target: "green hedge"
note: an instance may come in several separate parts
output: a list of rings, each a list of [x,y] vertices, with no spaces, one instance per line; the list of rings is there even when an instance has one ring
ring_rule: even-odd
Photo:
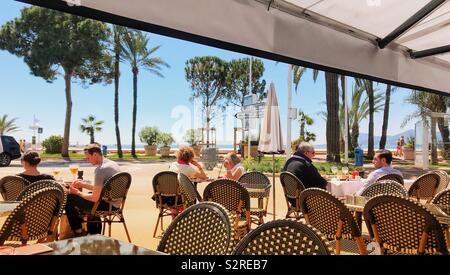
[[[50,154],[61,154],[62,151],[63,137],[55,135],[53,135],[49,137],[42,142],[42,145],[45,149],[45,153]]]

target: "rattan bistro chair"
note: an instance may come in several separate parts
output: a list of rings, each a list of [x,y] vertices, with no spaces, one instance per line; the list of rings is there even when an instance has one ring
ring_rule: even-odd
[[[397,182],[402,185],[404,185],[404,181],[403,177],[399,175],[394,173],[389,173],[391,174],[386,174],[381,176],[375,180],[375,182],[387,180],[392,180]]]
[[[340,255],[342,251],[354,254],[358,253],[362,255],[367,255],[367,249],[362,238],[361,231],[350,211],[341,201],[330,193],[322,189],[316,188],[307,188],[299,195],[300,207],[305,218],[306,223],[311,225],[317,229],[330,240],[333,240],[332,245],[334,245],[336,254]]]
[[[437,174],[440,178],[440,181],[436,191],[437,194],[448,187],[449,179],[447,172],[442,170],[434,170],[430,172]]]
[[[22,191],[30,184],[30,182],[23,178],[19,176],[7,176],[0,179],[0,192],[2,196],[4,201],[14,201],[20,193]]]
[[[233,253],[235,255],[334,255],[333,249],[325,237],[317,230],[313,227],[293,220],[274,220],[259,226],[244,237],[237,245]]]
[[[182,200],[183,208],[186,208],[190,206],[195,204],[198,200],[199,202],[203,201],[203,200],[200,195],[197,191],[196,188],[192,182],[187,176],[182,173],[178,173],[177,177],[179,184],[180,191],[182,195]]]
[[[63,215],[67,199],[66,189],[60,184],[52,180],[41,180],[30,184],[20,193],[16,199],[16,201],[21,201],[30,196],[34,193],[45,188],[50,187],[56,188],[60,190],[63,194],[63,198],[60,210],[58,214],[58,218],[52,230],[54,236],[49,236],[45,241],[50,241],[57,240],[59,237],[58,227],[62,216]]]
[[[106,181],[102,189],[99,200],[94,205],[89,213],[83,213],[86,217],[86,223],[103,223],[103,229],[102,234],[105,234],[105,225],[108,224],[108,236],[111,237],[111,229],[112,223],[122,223],[126,233],[128,241],[131,243],[131,239],[127,228],[123,212],[128,191],[130,187],[132,179],[131,175],[126,172],[120,172],[115,174]],[[108,203],[108,210],[99,210],[97,209],[101,201],[102,200]],[[113,203],[117,201],[121,201],[121,204],[119,208],[114,207]],[[100,220],[91,219],[97,216]]]
[[[408,192],[409,197],[415,198],[418,201],[423,200],[427,200],[427,202],[430,202],[436,193],[440,181],[440,177],[435,173],[428,173],[423,175],[416,179],[409,189]]]
[[[40,190],[25,198],[13,211],[7,218],[0,231],[0,245],[3,245],[7,241],[11,241],[15,242],[19,241],[23,244],[27,244],[28,241],[43,239],[53,234],[52,230],[60,212],[63,198],[63,195],[59,189],[54,187],[49,187]]]
[[[231,245],[233,237],[233,229],[230,214],[222,205],[212,202],[200,202],[186,209],[175,218],[165,232],[158,246],[157,250],[172,255],[225,255],[231,252]]]
[[[253,216],[251,221],[259,225],[264,224],[264,218],[267,214],[267,210],[270,193],[271,184],[269,178],[261,172],[254,171],[252,172],[248,172],[244,174],[239,178],[238,182],[242,184],[246,188],[249,193],[250,199],[255,198],[258,200],[258,207],[250,207],[250,215]]]
[[[448,188],[443,190],[437,194],[435,196],[432,200],[431,203],[444,206],[442,209],[443,211],[449,215],[450,215],[450,188]]]
[[[203,199],[206,201],[212,201],[221,204],[229,211],[233,217],[233,227],[235,231],[235,238],[240,239],[249,232],[251,224],[250,213],[250,199],[248,191],[236,181],[228,179],[219,179],[208,184],[204,191]]]
[[[175,216],[178,214],[178,210],[182,207],[182,197],[177,176],[179,175],[175,172],[169,171],[163,171],[155,175],[152,181],[153,188],[154,192],[154,196],[152,198],[156,201],[156,206],[159,210],[159,212],[156,225],[154,231],[153,236],[155,238],[158,227],[160,221],[161,223],[161,232],[163,229],[163,218],[166,216]]]
[[[364,215],[366,224],[370,235],[380,246],[381,250],[381,254],[393,253],[410,254],[448,254],[442,226],[440,225],[435,216],[419,203],[409,198],[405,198],[391,195],[380,195],[369,200],[364,207]]]
[[[408,197],[408,194],[406,190],[403,186],[403,185],[393,180],[384,180],[380,181],[377,181],[374,183],[368,186],[361,192],[361,196],[367,197],[370,198],[375,196],[384,194],[395,195],[406,197]]]
[[[300,208],[299,199],[300,194],[305,188],[302,182],[293,174],[291,172],[285,171],[280,174],[280,179],[283,189],[286,200],[287,205],[287,209],[286,218],[294,218],[298,220],[303,217],[303,215]]]

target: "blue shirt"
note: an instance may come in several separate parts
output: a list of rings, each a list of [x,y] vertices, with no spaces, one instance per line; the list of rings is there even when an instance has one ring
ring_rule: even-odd
[[[373,171],[369,174],[367,179],[364,180],[365,182],[363,186],[355,193],[358,195],[360,195],[365,188],[372,184],[380,177],[387,174],[397,174],[403,177],[402,173],[398,170],[393,168],[390,166],[385,166],[387,167],[382,167]]]

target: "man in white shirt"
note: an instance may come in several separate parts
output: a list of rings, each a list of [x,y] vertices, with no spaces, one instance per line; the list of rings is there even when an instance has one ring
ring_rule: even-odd
[[[372,171],[368,176],[368,177],[365,181],[364,185],[355,193],[359,196],[365,188],[372,184],[380,177],[387,174],[397,174],[403,176],[400,171],[391,167],[392,157],[392,153],[388,150],[381,150],[377,151],[373,159],[373,163],[376,170]]]

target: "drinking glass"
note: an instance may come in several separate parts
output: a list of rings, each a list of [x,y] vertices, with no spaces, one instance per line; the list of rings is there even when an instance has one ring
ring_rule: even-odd
[[[69,165],[69,167],[70,171],[73,176],[73,177],[74,182],[77,178],[77,175],[79,167],[79,165]]]
[[[60,176],[59,178],[61,171],[59,168],[53,168],[52,170],[52,174],[57,182],[58,181],[60,180]]]
[[[342,172],[344,176],[348,176],[347,175],[349,171],[349,168],[347,166],[343,166],[342,168]]]
[[[335,176],[336,177],[338,170],[337,166],[332,166],[331,169],[332,172]]]

